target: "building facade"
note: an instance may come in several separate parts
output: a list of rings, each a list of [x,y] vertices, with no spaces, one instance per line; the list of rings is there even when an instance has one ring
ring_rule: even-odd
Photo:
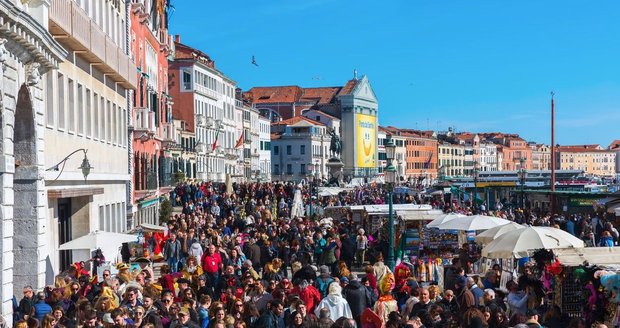
[[[47,191],[46,217],[45,252],[39,254],[47,257],[45,282],[52,283],[55,275],[72,263],[91,258],[90,250],[58,251],[59,245],[97,230],[120,232],[128,230],[127,209],[130,201],[128,190],[131,180],[129,172],[129,152],[131,137],[128,127],[131,121],[131,93],[137,86],[136,66],[130,55],[129,35],[130,17],[130,3],[118,1],[83,1],[59,0],[51,2],[49,10],[49,31],[62,46],[68,55],[56,71],[48,73],[43,80],[45,95],[45,132],[44,163],[49,169],[43,174]],[[79,168],[88,163],[92,166],[87,178]],[[109,250],[108,257],[116,257],[115,250]],[[42,286],[40,279],[36,286]]]
[[[271,133],[270,120],[264,116],[258,115],[259,137],[259,162],[258,175],[257,180],[266,182],[271,181],[272,174],[271,173],[272,166],[271,163]]]
[[[590,175],[601,177],[615,177],[616,173],[616,158],[617,154],[615,150],[604,149],[598,145],[577,145],[575,146],[564,146],[556,147],[556,169],[563,170],[578,170]]]
[[[3,26],[0,36],[0,92],[2,111],[2,142],[0,146],[0,167],[2,186],[0,190],[0,235],[2,239],[0,246],[0,255],[2,259],[2,274],[0,278],[0,312],[8,324],[12,326],[12,295],[21,295],[22,287],[30,284],[35,288],[43,288],[46,284],[46,264],[56,245],[50,244],[46,170],[48,163],[45,153],[57,145],[46,142],[47,86],[44,81],[67,55],[67,51],[52,38],[49,29],[49,1],[29,2],[12,0],[0,2],[0,16]]]
[[[242,132],[242,126],[236,121],[242,117],[237,109],[235,95],[236,83],[216,69],[214,62],[209,56],[197,49],[185,45],[180,42],[180,36],[175,36],[175,60],[169,63],[169,93],[174,101],[173,106],[173,118],[185,121],[188,132],[195,134],[194,144],[188,147],[196,152],[196,177],[201,180],[224,182],[227,175],[234,177],[244,177],[243,165],[239,163],[241,150],[234,147]]]
[[[165,1],[145,0],[132,0],[130,7],[130,19],[131,25],[130,42],[132,58],[137,65],[137,71],[129,73],[137,75],[138,84],[132,99],[131,161],[132,191],[128,215],[131,227],[144,223],[157,224],[159,220],[159,203],[162,195],[167,194],[172,188],[174,182],[173,175],[173,158],[170,154],[171,149],[178,146],[178,133],[172,118],[172,98],[167,94],[168,84],[168,60],[174,58],[174,45],[167,29],[168,23]]]
[[[348,81],[344,86],[338,87],[304,88],[297,86],[263,87],[254,87],[244,93],[244,99],[252,104],[259,110],[260,114],[275,122],[300,116],[308,112],[312,114],[311,110],[324,113],[341,121],[339,134],[342,142],[341,158],[344,164],[343,172],[346,179],[374,177],[377,173],[377,140],[378,118],[378,101],[367,77],[363,75],[359,80],[354,72],[354,78]]]
[[[330,137],[325,124],[310,119],[303,116],[297,116],[290,119],[284,120],[277,123],[272,123],[271,129],[272,133],[271,138],[271,146],[272,180],[277,181],[300,181],[306,179],[313,174],[315,178],[322,179],[329,179],[329,174],[326,164],[329,158],[328,153],[330,141]],[[308,164],[313,164],[315,167],[314,172],[309,170]]]
[[[502,168],[498,157],[498,147],[494,143],[486,142],[481,142],[479,149],[479,170],[484,172],[493,171],[498,171]]]
[[[440,139],[438,142],[438,167],[439,165],[438,173],[441,179],[456,177],[464,177],[464,166],[465,148],[463,145],[449,142],[449,141]]]
[[[551,152],[550,147],[544,144],[530,143],[529,144],[532,151],[532,170],[551,170]]]

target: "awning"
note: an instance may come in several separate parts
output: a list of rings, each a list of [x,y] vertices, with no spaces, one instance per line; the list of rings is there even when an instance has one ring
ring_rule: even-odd
[[[75,197],[90,196],[103,194],[105,189],[97,187],[85,187],[83,188],[66,188],[52,189],[48,189],[47,194],[49,199],[70,198]]]
[[[575,249],[577,248],[569,249],[557,249],[553,251],[560,263],[565,266],[577,266],[582,265],[586,260],[590,265],[607,266],[618,266],[620,263],[620,248],[612,247],[586,247],[588,248]]]
[[[435,219],[444,215],[443,211],[439,210],[418,210],[416,211],[397,211],[396,214],[404,221],[431,221]]]

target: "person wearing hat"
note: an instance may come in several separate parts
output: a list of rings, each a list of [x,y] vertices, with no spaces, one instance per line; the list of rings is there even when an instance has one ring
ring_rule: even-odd
[[[325,265],[323,265],[318,269],[320,270],[320,274],[318,278],[316,280],[316,285],[321,295],[321,298],[327,297],[329,285],[333,282],[334,282],[334,279],[330,276],[329,267]]]
[[[351,312],[356,321],[358,327],[361,327],[361,323],[360,318],[362,313],[366,308],[370,308],[372,305],[372,298],[367,288],[363,285],[361,283],[356,273],[351,273],[351,278],[349,284],[344,288],[342,293],[344,297],[350,306]]]
[[[459,312],[460,314],[464,313],[467,309],[474,307],[475,303],[474,295],[467,287],[467,278],[464,276],[458,276],[455,283],[455,289],[457,297],[457,301],[459,304]]]
[[[170,324],[170,328],[199,328],[198,324],[190,320],[190,312],[188,308],[186,307],[181,307],[178,312],[177,315],[177,319],[172,321]]]
[[[538,322],[539,318],[539,314],[537,310],[535,309],[531,309],[527,310],[526,315],[528,319],[525,323],[529,328],[542,328],[542,325]]]

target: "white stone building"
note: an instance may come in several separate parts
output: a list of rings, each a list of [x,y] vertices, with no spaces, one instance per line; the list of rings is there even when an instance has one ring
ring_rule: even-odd
[[[242,130],[242,125],[238,123],[241,116],[237,110],[235,93],[236,83],[217,70],[214,63],[209,56],[199,50],[180,43],[180,38],[176,35],[175,46],[175,60],[169,64],[169,77],[171,84],[169,91],[174,100],[173,109],[173,118],[180,120],[184,120],[189,126],[188,132],[195,132],[195,139],[193,147],[196,153],[197,179],[221,182],[225,182],[226,175],[237,176],[243,176],[243,166],[238,163],[240,156],[240,150],[234,148]]]
[[[312,164],[319,167],[315,169],[316,178],[327,179],[329,175],[326,165],[329,155],[330,136],[327,132],[327,125],[310,119],[303,116],[298,116],[272,124],[271,152],[272,156],[272,180],[277,181],[300,181],[307,178],[313,173],[308,169],[308,164]]]
[[[480,142],[480,153],[479,160],[480,158],[479,165],[480,163],[479,170],[482,172],[493,171],[497,171],[501,169],[501,165],[498,165],[498,156],[497,145],[493,143],[487,142]]]
[[[258,179],[261,181],[271,181],[271,141],[270,120],[267,118],[259,115],[258,119],[259,133],[259,150]]]
[[[128,2],[53,0],[49,12],[49,29],[68,54],[57,70],[49,73],[43,79],[45,106],[44,118],[45,130],[44,164],[47,169],[44,175],[47,192],[45,248],[46,264],[46,283],[52,283],[54,276],[74,262],[90,259],[90,250],[58,251],[59,245],[97,230],[120,232],[127,230],[127,213],[128,185],[130,181],[128,144],[132,143],[127,126],[132,124],[129,98],[131,90],[135,89],[137,77],[135,65],[128,56]],[[86,157],[93,167],[86,180],[79,168]],[[103,254],[109,259],[115,258],[117,253]]]

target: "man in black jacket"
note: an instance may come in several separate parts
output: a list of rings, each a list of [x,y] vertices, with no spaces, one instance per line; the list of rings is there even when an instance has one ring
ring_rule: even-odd
[[[353,318],[355,318],[358,327],[361,327],[361,323],[359,319],[363,311],[367,308],[372,307],[372,299],[370,293],[366,287],[360,283],[360,281],[355,273],[351,273],[350,278],[351,276],[350,282],[343,290],[342,294],[347,301],[350,307],[352,314]]]
[[[278,300],[271,301],[270,308],[264,314],[260,316],[255,325],[255,328],[283,328],[281,322],[280,317],[283,312],[283,306],[282,302]]]

